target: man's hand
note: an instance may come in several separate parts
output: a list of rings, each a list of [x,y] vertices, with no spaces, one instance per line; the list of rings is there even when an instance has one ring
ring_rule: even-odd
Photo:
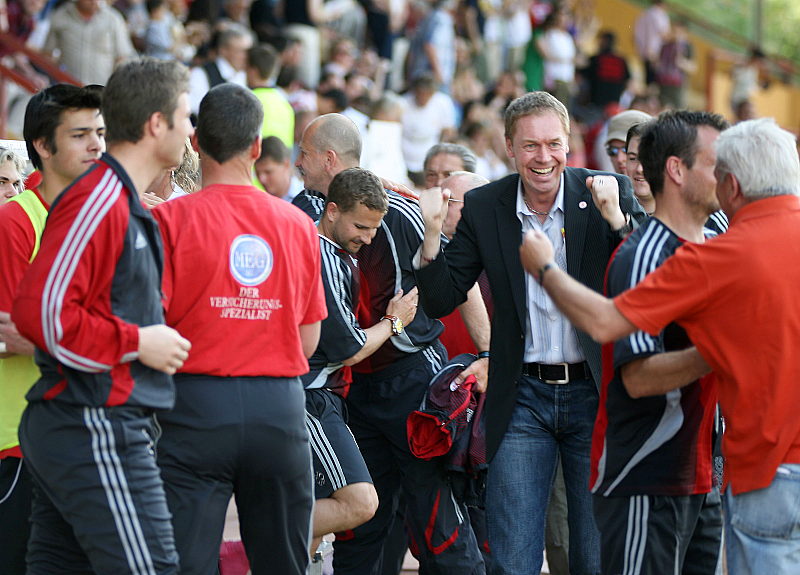
[[[389,180],[379,176],[381,183],[384,188],[395,192],[403,196],[408,197],[415,199],[418,199],[418,195],[406,185]]]
[[[409,325],[413,320],[416,314],[419,299],[417,287],[413,287],[408,294],[404,295],[402,290],[399,290],[389,302],[386,309],[386,315],[390,315],[397,316],[402,322],[404,326]]]
[[[421,192],[419,200],[420,211],[425,225],[423,242],[421,248],[422,268],[437,257],[440,251],[442,227],[447,212],[450,195],[450,190],[434,187]]]
[[[476,360],[460,373],[454,380],[460,385],[468,376],[473,375],[476,377],[476,382],[473,387],[473,391],[479,393],[483,393],[487,390],[488,384],[488,374],[489,358],[481,358]]]
[[[524,235],[522,244],[520,247],[520,255],[523,268],[529,273],[538,279],[538,275],[541,269],[548,263],[552,262],[554,258],[553,246],[547,236],[542,232],[535,230],[530,230]]]
[[[426,233],[429,228],[437,233],[441,233],[442,225],[447,214],[450,190],[437,187],[433,187],[421,192],[419,198],[419,203],[421,214],[425,223]]]
[[[5,343],[5,353],[0,354],[0,358],[15,355],[33,355],[35,350],[34,344],[19,334],[15,325],[11,320],[10,313],[0,312],[0,342]]]
[[[595,205],[600,212],[602,216],[608,223],[612,230],[618,230],[626,225],[626,218],[619,205],[619,185],[617,179],[612,176],[608,175],[606,176],[591,176],[586,178],[586,186],[591,191]]]
[[[142,204],[148,209],[152,209],[165,202],[165,200],[153,193],[144,192],[141,197]]]
[[[152,368],[171,375],[181,368],[188,356],[188,352],[191,348],[191,343],[180,335],[177,331],[163,324],[139,327],[139,361]]]

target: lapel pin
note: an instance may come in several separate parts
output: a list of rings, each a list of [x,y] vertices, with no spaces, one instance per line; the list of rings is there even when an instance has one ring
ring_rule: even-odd
[[[580,201],[578,205],[579,209],[583,209],[587,208],[587,202],[585,201]]]

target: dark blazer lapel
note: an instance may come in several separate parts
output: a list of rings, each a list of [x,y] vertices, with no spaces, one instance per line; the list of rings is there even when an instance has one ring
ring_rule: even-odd
[[[522,231],[521,223],[516,213],[516,198],[519,178],[511,178],[508,186],[500,192],[495,210],[497,222],[500,252],[508,274],[512,295],[521,325],[525,325],[526,307],[526,296],[525,279],[519,255],[519,248],[521,243]]]
[[[590,192],[578,175],[567,168],[564,173],[564,206],[565,228],[565,239],[567,254],[567,271],[573,278],[580,278],[581,264],[587,230],[587,224],[593,200]],[[581,209],[581,202],[585,202],[585,206]]]

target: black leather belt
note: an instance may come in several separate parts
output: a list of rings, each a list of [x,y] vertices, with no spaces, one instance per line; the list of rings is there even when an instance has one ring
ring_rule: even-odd
[[[534,377],[546,383],[553,384],[564,384],[568,383],[572,380],[589,379],[591,376],[587,362],[571,364],[566,363],[552,364],[524,363],[522,369],[522,374],[530,377]]]

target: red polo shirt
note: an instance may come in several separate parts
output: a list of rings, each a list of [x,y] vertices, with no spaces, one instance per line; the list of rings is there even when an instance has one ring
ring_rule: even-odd
[[[638,285],[614,299],[616,306],[625,317],[640,329],[654,335],[672,321],[681,324],[718,377],[720,404],[727,421],[727,428],[723,443],[728,479],[735,494],[768,487],[780,463],[800,463],[800,362],[795,355],[800,336],[800,197],[779,196],[753,202],[740,209],[733,218],[728,232],[703,244],[687,244]]]

